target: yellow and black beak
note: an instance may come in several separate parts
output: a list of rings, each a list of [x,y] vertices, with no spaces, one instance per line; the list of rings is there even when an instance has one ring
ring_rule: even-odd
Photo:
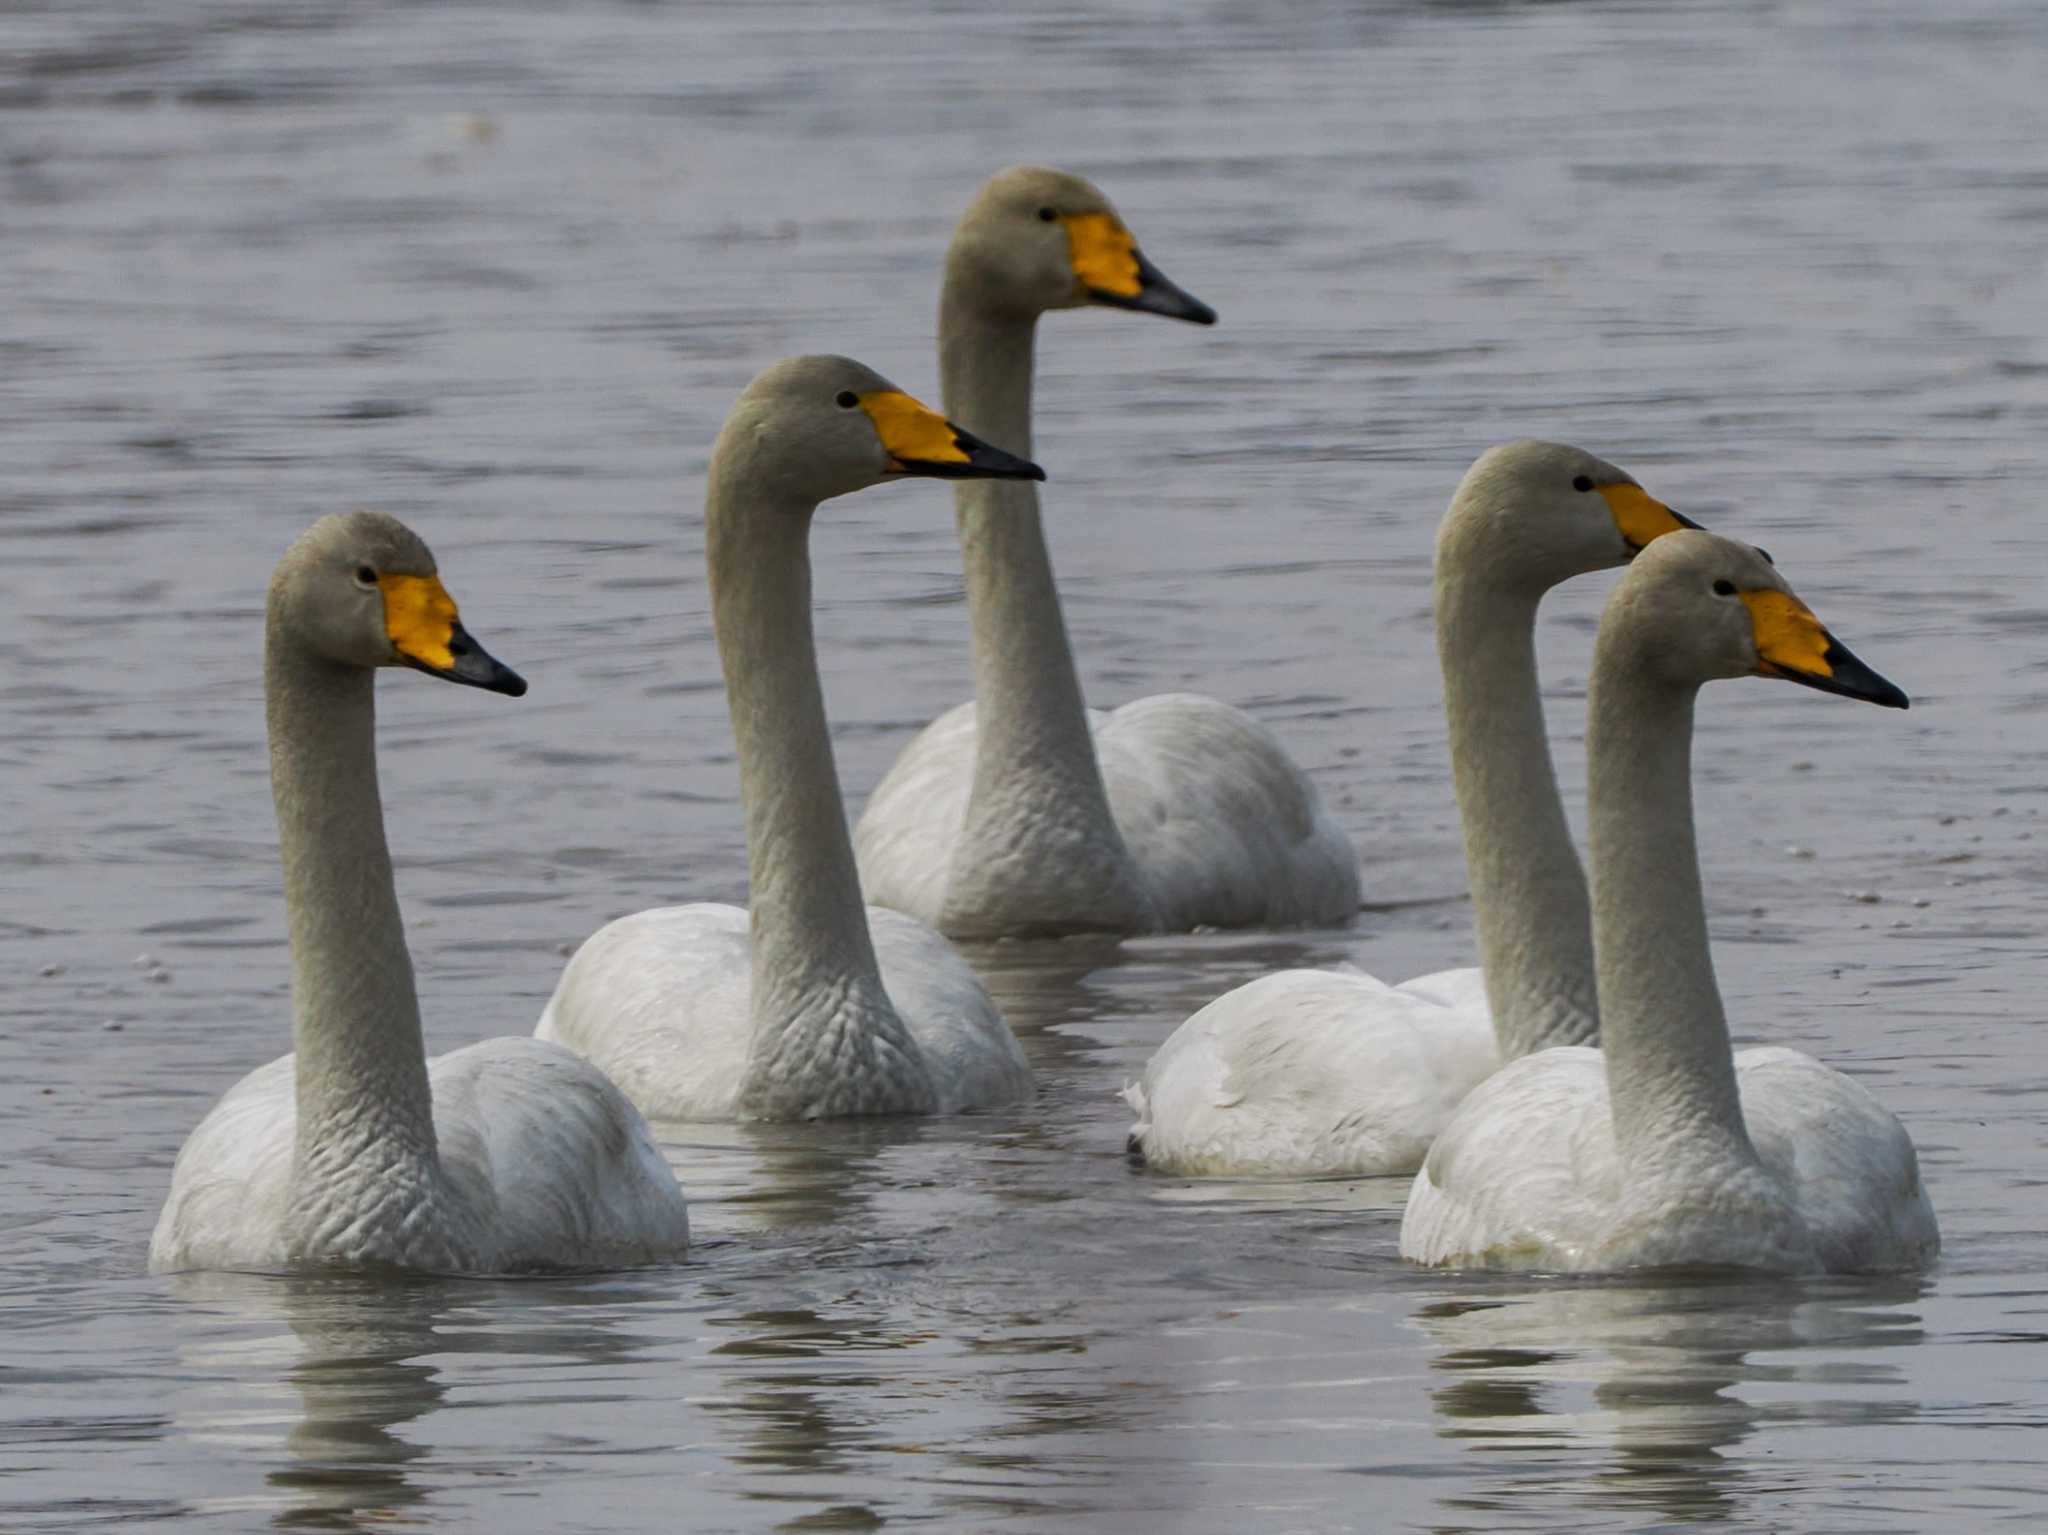
[[[1625,482],[1593,486],[1607,504],[1616,526],[1631,554],[1638,553],[1657,538],[1682,528],[1700,530],[1701,526],[1648,495],[1640,486]]]
[[[1758,656],[1757,674],[1791,681],[1826,692],[1887,707],[1908,709],[1908,694],[1870,668],[1831,635],[1802,600],[1786,591],[1753,589],[1739,594],[1750,612]]]
[[[923,477],[1046,480],[1045,472],[1036,464],[987,443],[960,428],[900,390],[873,390],[853,397],[871,421],[889,459],[888,473]]]
[[[1077,279],[1092,302],[1206,325],[1215,324],[1217,312],[1172,282],[1136,248],[1132,235],[1108,212],[1063,216],[1061,221],[1068,235],[1070,260]]]
[[[528,691],[524,679],[490,655],[469,634],[460,621],[457,606],[437,577],[385,574],[376,579],[383,596],[387,635],[403,663],[441,679],[517,697]]]

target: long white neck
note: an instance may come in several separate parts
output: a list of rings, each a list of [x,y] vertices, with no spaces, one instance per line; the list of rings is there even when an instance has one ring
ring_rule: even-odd
[[[1602,1037],[1620,1164],[1643,1184],[1706,1167],[1758,1165],[1742,1117],[1725,1017],[1712,969],[1692,817],[1690,751],[1696,686],[1672,684],[1642,664],[1643,651],[1611,606],[1596,651],[1589,703],[1588,751],[1594,935],[1602,1012]]]
[[[999,899],[1004,918],[990,930],[1027,931],[1041,920],[1047,928],[1125,930],[1150,925],[1151,905],[1116,826],[1098,764],[1046,546],[1035,486],[1029,481],[965,480],[955,486],[956,515],[964,565],[976,696],[977,753],[965,827],[953,856],[942,927],[971,933]],[[1031,404],[1035,318],[976,301],[973,280],[952,266],[942,296],[938,339],[944,407],[949,419],[1002,448],[1028,457],[1032,453]]]
[[[1587,887],[1571,838],[1548,746],[1535,662],[1534,627],[1542,590],[1474,568],[1454,538],[1440,540],[1436,572],[1435,615],[1454,780],[1488,997],[1502,1062],[1549,1046],[1593,1042],[1599,1028]]]
[[[748,1116],[772,1119],[930,1111],[935,1095],[920,1052],[886,995],[871,942],[830,743],[813,643],[808,535],[815,506],[756,469],[757,443],[729,430],[714,453],[706,511],[707,556],[714,622],[736,740],[747,829],[751,917],[752,1033],[739,1107]]]
[[[296,1130],[290,1221],[297,1250],[310,1256],[362,1246],[348,1234],[368,1198],[432,1207],[441,1197],[441,1175],[418,1006],[385,835],[375,766],[373,672],[329,663],[296,641],[273,609],[266,635],[265,670],[268,735],[293,970]],[[413,1218],[413,1231],[393,1232],[400,1246],[426,1236],[434,1221],[423,1207]],[[420,1261],[411,1249],[387,1254],[394,1261]]]

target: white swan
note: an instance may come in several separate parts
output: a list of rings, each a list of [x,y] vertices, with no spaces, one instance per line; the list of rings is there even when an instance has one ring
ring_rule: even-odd
[[[1506,1060],[1549,1045],[1591,1041],[1598,1030],[1587,894],[1549,757],[1535,664],[1534,631],[1539,603],[1549,589],[1575,576],[1621,565],[1652,540],[1691,523],[1646,494],[1627,473],[1575,447],[1525,440],[1490,449],[1465,474],[1438,531],[1435,567],[1435,615],[1453,773],[1484,968],[1443,972],[1393,987],[1360,973],[1298,969],[1267,976],[1229,992],[1187,1019],[1151,1058],[1141,1082],[1124,1090],[1138,1117],[1129,1145],[1157,1170],[1181,1175],[1370,1176],[1412,1173],[1463,1096]]]
[[[1907,697],[1837,643],[1758,551],[1699,531],[1662,539],[1638,559],[1608,602],[1599,633],[1588,702],[1589,840],[1603,1048],[1557,1047],[1515,1061],[1470,1094],[1441,1134],[1411,1188],[1400,1239],[1402,1256],[1427,1265],[1581,1271],[1685,1265],[1732,1266],[1778,1272],[1859,1272],[1917,1268],[1937,1254],[1940,1240],[1908,1133],[1861,1085],[1796,1051],[1774,1047],[1733,1054],[1711,964],[1692,817],[1689,761],[1696,694],[1706,680],[1752,674],[1784,678],[1845,696],[1904,709]]]
[[[1006,483],[957,485],[955,495],[972,637],[975,701],[944,714],[911,741],[870,797],[855,835],[862,877],[871,901],[910,913],[956,937],[1348,922],[1358,907],[1358,871],[1353,847],[1269,730],[1236,708],[1196,694],[1147,697],[1106,714],[1084,707],[1032,486]],[[1030,454],[1033,350],[1036,321],[1047,310],[1102,304],[1212,324],[1215,314],[1152,268],[1103,194],[1078,176],[1022,167],[996,175],[963,216],[949,252],[938,326],[944,405],[949,415],[984,436]]]
[[[492,1039],[427,1061],[375,776],[373,671],[402,663],[439,677],[517,696],[526,686],[467,635],[423,542],[393,518],[361,512],[323,518],[290,548],[269,586],[264,690],[293,969],[294,1053],[254,1070],[227,1093],[184,1143],[150,1249],[152,1271],[374,1269],[473,1274],[636,1266],[681,1258],[689,1242],[685,1199],[639,1113],[599,1071],[564,1050],[523,1037]]]
[[[963,433],[861,365],[836,356],[788,359],[760,374],[739,397],[713,449],[706,502],[707,559],[715,626],[737,744],[747,832],[752,911],[705,903],[643,911],[603,927],[570,960],[536,1031],[598,1062],[645,1112],[658,1119],[791,1119],[868,1114],[948,1112],[1021,1100],[1032,1085],[1021,1049],[972,972],[933,929],[897,911],[864,910],[831,751],[811,632],[808,533],[818,503],[902,475],[1043,477],[1038,468]]]

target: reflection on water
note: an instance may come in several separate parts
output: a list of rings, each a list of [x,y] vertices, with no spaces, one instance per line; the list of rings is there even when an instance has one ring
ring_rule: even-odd
[[[451,1378],[483,1372],[517,1376],[522,1408],[543,1411],[556,1391],[549,1379],[556,1371],[585,1379],[614,1371],[654,1341],[619,1325],[621,1309],[652,1297],[636,1280],[618,1280],[599,1286],[548,1282],[472,1283],[185,1274],[170,1281],[179,1295],[227,1322],[232,1340],[209,1339],[189,1362],[194,1366],[278,1373],[297,1406],[278,1401],[286,1422],[282,1461],[263,1478],[273,1496],[229,1498],[229,1506],[269,1506],[276,1528],[357,1529],[386,1522],[411,1523],[404,1510],[429,1499],[447,1472],[415,1476],[415,1465],[436,1455],[429,1438],[413,1431],[420,1421],[448,1406]],[[208,1389],[183,1406],[177,1421],[195,1439],[237,1442],[261,1433],[261,1420],[241,1408],[224,1409]],[[579,1415],[590,1403],[580,1389],[568,1397]]]
[[[932,1527],[1048,1531],[1626,1530],[1716,1519],[1733,1529],[1912,1531],[2048,1524],[2041,1213],[2043,610],[2048,364],[2045,11],[2031,0],[1811,0],[1798,6],[930,4],[359,5],[16,0],[0,23],[0,1166],[0,1527],[690,1529]],[[392,1287],[145,1279],[145,1245],[179,1140],[237,1074],[285,1049],[288,978],[257,675],[261,596],[274,558],[314,514],[367,502],[420,527],[481,634],[534,684],[517,706],[393,676],[380,690],[384,792],[431,1045],[530,1030],[570,945],[624,910],[744,895],[742,816],[702,574],[701,483],[707,444],[746,376],[788,351],[841,349],[928,393],[936,278],[951,222],[990,171],[1029,158],[1098,178],[1152,254],[1223,313],[1212,332],[1104,312],[1047,317],[1034,448],[1078,667],[1093,703],[1198,687],[1274,725],[1364,853],[1369,907],[1347,931],[975,947],[1038,1073],[1029,1106],[925,1124],[663,1128],[699,1244],[676,1271],[571,1284]],[[1702,700],[1696,789],[1719,974],[1740,1036],[1801,1046],[1863,1079],[1912,1129],[1945,1231],[1944,1263],[1925,1288],[1456,1282],[1398,1265],[1399,1181],[1189,1185],[1131,1169],[1118,1091],[1183,1017],[1263,970],[1346,961],[1395,981],[1473,958],[1429,615],[1431,532],[1459,472],[1486,442],[1531,434],[1593,446],[1700,520],[1761,542],[1916,702],[1882,722],[1797,689],[1733,683]],[[969,664],[951,503],[928,483],[830,502],[813,529],[817,644],[851,811],[918,725],[967,695]],[[1561,781],[1576,799],[1596,578],[1556,594],[1538,636]]]
[[[426,1495],[425,1488],[408,1481],[405,1467],[428,1451],[393,1432],[439,1406],[447,1391],[429,1357],[440,1351],[435,1329],[451,1306],[444,1290],[437,1302],[433,1289],[356,1288],[338,1295],[293,1283],[283,1298],[283,1312],[303,1352],[285,1378],[301,1397],[300,1419],[285,1438],[292,1463],[266,1479],[290,1500],[274,1521],[283,1528],[344,1529],[359,1527],[367,1515],[387,1520]]]
[[[1583,1469],[1592,1503],[1678,1522],[1750,1521],[1748,1491],[1759,1470],[1732,1452],[1768,1424],[1819,1417],[1841,1426],[1910,1420],[1920,1407],[1909,1392],[1910,1362],[1894,1351],[1924,1340],[1921,1316],[1911,1308],[1930,1287],[1925,1279],[1782,1281],[1672,1275],[1425,1303],[1414,1316],[1435,1347],[1430,1366],[1448,1378],[1432,1389],[1444,1437],[1514,1454],[1530,1468],[1479,1495],[1449,1499],[1456,1508],[1506,1513],[1553,1476],[1560,1460]],[[1854,1383],[1857,1395],[1818,1394],[1805,1401],[1745,1391],[1756,1386],[1831,1388]]]

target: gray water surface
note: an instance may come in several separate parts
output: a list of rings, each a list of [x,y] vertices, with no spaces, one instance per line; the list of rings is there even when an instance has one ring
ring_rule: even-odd
[[[565,5],[19,0],[0,14],[0,1148],[0,1528],[591,1530],[1592,1530],[1971,1531],[2048,1520],[2042,1143],[2048,664],[2043,463],[2048,434],[2048,14],[2030,3],[1617,4]],[[239,1073],[287,1048],[287,974],[258,695],[259,604],[276,555],[318,513],[373,503],[421,529],[478,637],[534,683],[518,703],[394,674],[381,687],[384,790],[432,1047],[530,1028],[570,945],[619,912],[679,898],[744,898],[738,792],[701,571],[700,474],[724,409],[757,367],[791,350],[847,350],[929,397],[936,274],[951,224],[985,175],[1025,159],[1093,175],[1164,269],[1223,313],[1214,332],[1106,311],[1051,317],[1042,329],[1037,452],[1076,651],[1095,703],[1191,685],[1243,704],[1282,733],[1362,847],[1371,909],[1345,932],[1004,946],[975,953],[1039,1072],[1027,1109],[925,1123],[666,1129],[702,1242],[678,1270],[581,1282],[380,1284],[144,1275],[146,1241],[181,1138]],[[1401,1183],[1188,1185],[1129,1169],[1117,1088],[1193,1007],[1272,966],[1349,960],[1393,980],[1473,957],[1427,612],[1431,531],[1465,463],[1513,435],[1563,436],[1614,458],[1691,516],[1763,543],[1835,631],[1915,698],[1904,716],[1759,681],[1710,688],[1697,742],[1699,816],[1721,977],[1738,1035],[1803,1047],[1865,1080],[1914,1134],[1948,1245],[1930,1276],[1889,1282],[1576,1284],[1413,1274],[1395,1259]],[[947,495],[910,483],[831,503],[816,523],[817,623],[843,778],[854,808],[914,728],[966,694],[965,628]],[[1587,646],[1606,580],[1555,598],[1541,641],[1561,776],[1578,795]]]

